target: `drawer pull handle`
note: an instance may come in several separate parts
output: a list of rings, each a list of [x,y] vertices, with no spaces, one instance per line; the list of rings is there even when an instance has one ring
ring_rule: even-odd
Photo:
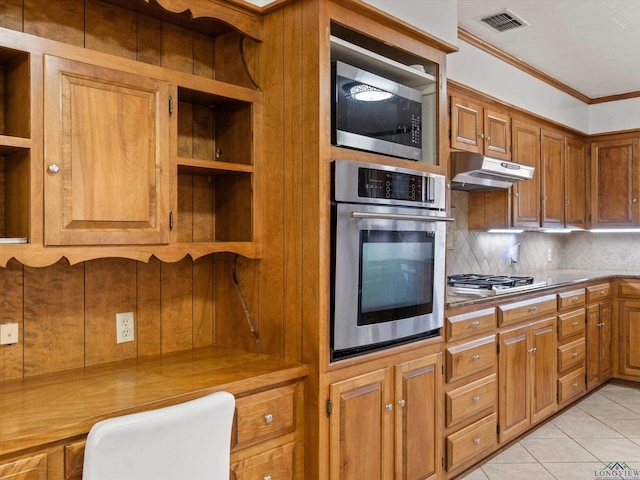
[[[572,385],[574,388],[578,388],[578,383],[577,382]]]
[[[269,475],[267,475],[263,477],[263,480],[272,480],[272,477]]]
[[[600,293],[600,295],[605,295],[605,290],[601,290]]]
[[[480,396],[474,396],[473,399],[473,401],[477,403],[478,402],[480,401]]]
[[[535,306],[531,306],[529,309],[529,313],[535,313],[537,311],[537,307]]]
[[[390,402],[388,405],[387,403],[385,407],[387,411],[391,411],[393,410],[393,406]]]
[[[572,297],[571,301],[574,303],[578,302],[578,300],[579,300],[577,296],[573,296],[575,297]]]
[[[398,405],[401,407],[404,407],[406,405],[406,401],[403,399],[402,399],[398,401]]]
[[[481,322],[476,320],[477,321],[474,321],[472,325],[474,325],[472,326],[476,328],[479,327],[481,324]]]
[[[265,423],[268,424],[272,423],[273,421],[273,416],[272,414],[268,414],[264,416]]]
[[[577,325],[578,327],[578,322],[576,321],[575,320],[572,324],[572,326],[576,327]]]
[[[481,441],[481,439],[479,438],[475,438],[474,440],[474,444],[479,445]]]
[[[578,357],[578,352],[574,352],[572,355],[573,359],[574,358]]]
[[[480,355],[476,355],[478,354],[475,355],[472,357],[474,361],[476,361],[480,360]]]

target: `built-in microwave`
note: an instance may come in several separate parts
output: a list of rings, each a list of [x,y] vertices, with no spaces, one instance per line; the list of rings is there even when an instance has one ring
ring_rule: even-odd
[[[333,80],[332,125],[332,144],[339,146],[352,148],[418,161],[422,156],[422,93],[417,90],[345,63],[336,60],[332,65]]]

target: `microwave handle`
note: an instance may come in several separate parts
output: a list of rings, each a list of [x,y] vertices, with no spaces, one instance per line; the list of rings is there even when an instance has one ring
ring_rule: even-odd
[[[431,222],[435,221],[450,222],[455,222],[454,218],[450,217],[444,217],[425,215],[412,215],[404,214],[382,213],[373,213],[352,211],[350,215],[352,218],[365,219],[378,219],[395,220],[414,221]]]

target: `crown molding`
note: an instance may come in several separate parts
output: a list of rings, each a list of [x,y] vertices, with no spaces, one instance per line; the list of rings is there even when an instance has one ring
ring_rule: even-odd
[[[640,97],[640,91],[595,98],[591,98],[574,89],[543,72],[531,66],[512,55],[479,38],[479,37],[458,26],[458,38],[463,41],[517,68],[542,81],[567,94],[589,105],[594,104],[603,103]]]

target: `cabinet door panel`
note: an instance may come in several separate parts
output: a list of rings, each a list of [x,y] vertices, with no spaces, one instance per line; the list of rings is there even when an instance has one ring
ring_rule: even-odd
[[[499,334],[500,349],[499,360],[499,409],[500,441],[501,443],[526,429],[530,422],[530,395],[529,391],[530,379],[530,372],[528,360],[528,335],[529,327],[527,326]]]
[[[565,144],[565,173],[564,178],[565,184],[565,227],[583,228],[587,227],[586,216],[587,192],[587,169],[585,153],[585,145],[582,141],[571,138],[567,138]]]
[[[543,130],[541,132],[541,158],[542,214],[541,225],[544,227],[564,227],[565,219],[564,210],[565,210],[563,174],[564,176],[564,136]]]
[[[440,390],[441,354],[437,354],[425,358],[397,365],[395,371],[396,422],[395,427],[396,441],[395,460],[396,466],[394,479],[426,479],[437,478],[440,470],[440,428],[442,417],[439,406]]]
[[[532,334],[533,352],[531,356],[532,362],[532,406],[531,421],[534,422],[551,414],[556,411],[557,387],[557,348],[555,318],[532,324]]]
[[[482,132],[482,108],[480,105],[461,98],[451,97],[451,148],[473,152],[482,153],[483,143],[481,136]]]
[[[608,302],[600,305],[600,332],[599,371],[599,381],[603,382],[607,380],[611,377],[611,320],[611,303]]]
[[[599,304],[587,306],[587,321],[586,336],[587,346],[586,361],[587,389],[591,389],[599,384],[599,378],[600,340],[599,338],[600,308]]]
[[[620,304],[620,341],[619,346],[620,350],[621,374],[636,377],[640,377],[640,350],[638,346],[640,343],[640,302],[625,301]]]
[[[592,145],[591,174],[591,209],[592,227],[623,226],[631,226],[638,222],[637,186],[635,178],[638,170],[638,159],[639,139],[624,139],[622,140],[595,142]]]
[[[330,385],[330,397],[332,404],[332,413],[330,419],[330,479],[335,480],[360,480],[364,478],[373,480],[387,478],[384,468],[389,468],[389,448],[384,439],[389,434],[393,421],[393,415],[385,410],[385,399],[389,397],[388,392],[390,380],[389,370],[384,369]]]
[[[540,227],[540,180],[541,176],[540,169],[540,131],[538,127],[514,120],[512,124],[513,134],[513,161],[535,167],[533,179],[516,183],[513,187],[513,226],[528,227]]]
[[[41,454],[15,461],[15,462],[0,464],[0,480],[46,480],[47,476],[47,458],[46,454]]]
[[[511,160],[511,118],[507,115],[486,109],[484,111],[485,145],[484,154],[496,158],[507,160]]]
[[[47,165],[56,164],[60,171],[47,170],[45,176],[45,243],[49,245],[168,243],[169,153],[166,142],[169,137],[168,84],[149,78],[55,57],[47,56],[45,62],[45,161]]]

